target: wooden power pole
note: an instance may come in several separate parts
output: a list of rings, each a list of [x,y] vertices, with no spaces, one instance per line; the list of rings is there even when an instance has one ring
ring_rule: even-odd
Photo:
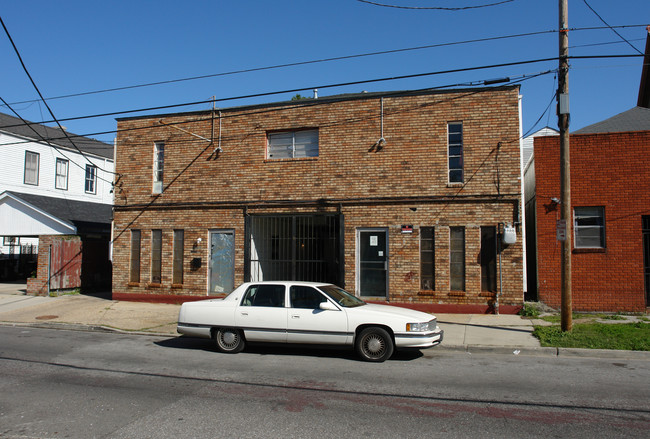
[[[569,103],[568,70],[568,0],[559,0],[559,62],[558,85],[558,124],[560,132],[560,163],[561,192],[560,219],[561,225],[566,231],[564,238],[561,243],[561,331],[572,331],[571,259],[572,235],[572,223],[570,177]]]

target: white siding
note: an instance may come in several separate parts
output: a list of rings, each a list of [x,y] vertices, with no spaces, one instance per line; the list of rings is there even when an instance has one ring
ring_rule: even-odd
[[[89,161],[78,152],[61,148],[57,150],[45,144],[34,142],[25,142],[25,139],[6,133],[0,132],[0,146],[2,153],[0,161],[0,192],[9,191],[73,200],[109,204],[113,204],[113,195],[110,191],[113,178],[114,165],[113,160],[91,155],[86,152],[85,156],[97,167],[97,189],[95,194],[86,194],[84,189],[85,185],[85,169]],[[39,168],[38,185],[24,184],[25,151],[31,151],[39,154],[40,161]],[[56,158],[69,159],[67,190],[55,189]]]

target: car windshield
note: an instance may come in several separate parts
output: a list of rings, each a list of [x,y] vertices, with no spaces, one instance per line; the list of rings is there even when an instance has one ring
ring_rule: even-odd
[[[367,303],[341,288],[334,285],[326,285],[319,287],[325,294],[339,305],[343,307],[355,307],[364,305]]]

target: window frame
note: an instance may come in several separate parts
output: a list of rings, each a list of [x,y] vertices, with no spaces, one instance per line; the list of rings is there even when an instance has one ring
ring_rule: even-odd
[[[68,190],[68,186],[69,164],[69,160],[61,158],[56,158],[55,165],[55,188],[61,190]],[[65,173],[59,173],[59,164],[65,164]],[[63,179],[65,184],[59,186],[59,176]]]
[[[175,229],[173,239],[173,246],[172,269],[172,284],[177,285],[181,285],[183,282],[183,275],[184,247],[184,229]]]
[[[39,186],[40,162],[40,153],[35,152],[26,150],[25,152],[24,173],[24,184]],[[35,165],[34,169],[28,168],[28,163],[30,163],[34,160],[28,160],[28,157],[35,158]],[[34,172],[33,182],[31,178],[28,181],[28,172]]]
[[[140,283],[141,258],[141,236],[142,238],[141,230],[137,229],[131,229],[131,243],[130,254],[129,277],[129,283]]]
[[[92,164],[87,164],[85,172],[84,189],[85,193],[90,194],[97,194],[97,166]],[[93,170],[90,173],[90,178],[89,176],[89,171]]]
[[[165,141],[155,141],[154,144],[153,154],[152,175],[152,194],[161,194],[164,189],[163,185],[164,173],[164,165]]]
[[[162,284],[162,256],[163,234],[161,229],[151,229],[151,255],[150,278],[151,284]]]
[[[464,126],[462,121],[447,122],[447,146],[448,184],[463,184],[465,180],[464,179]],[[452,141],[452,135],[460,133],[460,141]],[[460,171],[460,179],[452,178],[452,172],[457,172]],[[452,167],[452,161],[457,159],[460,161],[459,167]],[[460,149],[459,154],[452,154],[452,147],[459,147]],[[459,126],[461,131],[452,131],[452,126]]]
[[[466,291],[466,287],[467,275],[466,271],[467,267],[466,260],[466,232],[465,227],[461,226],[456,227],[450,227],[449,250],[450,257],[449,262],[450,265],[449,278],[450,291]],[[458,279],[454,279],[454,271],[453,267],[455,264],[462,267],[462,278]],[[454,249],[454,241],[458,241],[462,242],[462,249]],[[462,261],[456,262],[454,260],[454,254],[462,255]],[[452,235],[456,232],[462,232],[462,237],[455,237]],[[454,283],[460,281],[461,285]]]
[[[574,249],[606,249],[606,223],[605,206],[573,206],[573,227]],[[597,227],[600,232],[599,235],[600,245],[596,246],[588,245],[579,245],[579,239],[585,239],[585,237],[578,237],[579,230],[593,229]],[[587,218],[597,218],[597,221],[601,224],[578,225],[578,221]],[[578,216],[578,211],[581,210],[584,212],[589,209],[597,209],[600,214],[596,216],[592,215],[591,216],[584,214]]]
[[[421,226],[420,229],[420,290],[427,291],[435,291],[435,280],[436,276],[435,251],[435,227]],[[425,264],[431,265],[431,274],[424,275],[425,268]],[[431,242],[430,248],[426,248],[422,243]],[[431,288],[425,288],[425,282],[428,281]],[[427,233],[427,237],[425,237],[425,230]],[[429,235],[429,229],[430,231],[430,238]]]
[[[320,137],[319,128],[300,128],[302,129],[270,131],[266,134],[266,160],[289,160],[312,159],[318,158],[320,154]],[[310,132],[315,133],[315,155],[296,156],[296,134],[299,133],[305,134]],[[285,143],[284,146],[287,150],[291,147],[289,156],[281,155],[277,152],[272,152],[272,139],[291,134],[291,146]],[[278,148],[283,146],[282,142],[278,142]],[[313,147],[311,150],[305,150],[305,152],[312,151]],[[273,155],[279,155],[277,157]],[[312,144],[313,142],[308,143]]]

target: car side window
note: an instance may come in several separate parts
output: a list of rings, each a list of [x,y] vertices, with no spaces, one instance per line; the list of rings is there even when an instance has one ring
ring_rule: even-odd
[[[285,287],[282,285],[268,285],[254,285],[250,286],[244,295],[241,304],[243,306],[272,307],[284,307],[285,303]]]
[[[321,303],[327,300],[322,294],[312,287],[302,286],[292,286],[290,289],[290,299],[292,308],[309,309],[318,309]]]

